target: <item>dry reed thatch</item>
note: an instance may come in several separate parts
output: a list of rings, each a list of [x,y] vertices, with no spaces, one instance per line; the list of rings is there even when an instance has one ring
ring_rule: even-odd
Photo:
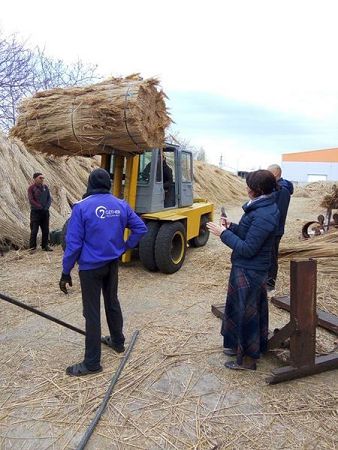
[[[164,142],[165,130],[171,121],[166,110],[164,92],[158,89],[159,81],[155,78],[143,79],[137,74],[124,78],[112,78],[87,87],[59,88],[37,93],[31,98],[24,100],[19,109],[20,114],[16,125],[11,132],[12,136],[19,138],[26,145],[27,149],[55,155],[93,155],[106,152],[111,152],[112,148],[125,151],[139,152],[145,149],[162,146]]]
[[[29,226],[30,208],[27,195],[28,186],[32,183],[32,174],[38,171],[43,173],[49,186],[53,200],[50,210],[51,218],[51,229],[61,227],[70,212],[69,204],[79,200],[85,191],[89,173],[97,164],[96,159],[79,157],[71,158],[59,158],[29,153],[22,144],[13,142],[0,133],[0,244],[11,243],[18,247],[27,247],[30,230]]]
[[[239,177],[231,173],[214,166],[198,161],[194,161],[194,193],[211,201],[217,206],[224,205],[226,209],[228,205],[238,204],[245,201],[247,198],[246,194],[245,181]]]
[[[324,197],[320,205],[321,207],[329,209],[338,209],[338,187],[335,185],[333,185],[332,188],[332,192],[329,194],[324,196]]]
[[[311,239],[298,242],[298,243],[293,242],[292,245],[286,246],[282,246],[280,250],[280,258],[284,258],[293,259],[295,256],[300,257],[308,257],[319,258],[338,257],[338,230],[334,229],[332,231]]]
[[[279,260],[281,267],[280,275],[285,269],[288,273],[289,261],[295,259],[303,259],[314,258],[317,262],[317,270],[318,284],[317,294],[319,307],[334,314],[338,315],[338,287],[337,283],[338,269],[338,230],[332,229],[331,231],[320,236],[305,241],[295,242],[289,242],[281,246],[279,254]],[[282,284],[284,286],[289,282],[285,279]]]
[[[305,185],[299,185],[295,187],[295,191],[292,197],[309,197],[316,201],[319,203],[323,195],[332,193],[333,182],[327,182],[321,181],[319,182],[315,182],[309,183]]]
[[[263,357],[257,371],[250,373],[227,371],[223,365],[225,361],[219,334],[220,322],[210,312],[210,304],[223,301],[228,270],[224,269],[225,257],[220,255],[227,248],[207,246],[191,253],[189,264],[170,278],[154,272],[146,272],[138,265],[120,268],[120,296],[126,316],[125,327],[127,343],[136,327],[141,333],[131,357],[116,386],[109,404],[90,441],[89,448],[206,450],[229,448],[257,449],[276,448],[300,449],[317,447],[325,449],[336,448],[337,405],[334,372],[327,372],[316,376],[274,386],[266,386],[264,379],[278,363],[272,356]],[[104,346],[102,350],[103,373],[78,379],[67,377],[63,369],[82,355],[84,342],[83,337],[31,314],[0,303],[2,318],[0,326],[0,357],[2,365],[2,382],[0,386],[0,447],[7,448],[62,449],[75,448],[103,398],[121,357]],[[61,250],[57,249],[52,255],[38,254],[11,261],[7,257],[6,289],[14,296],[82,328],[80,286],[74,274],[74,285],[69,297],[56,292],[60,269]],[[289,317],[285,312],[271,306],[270,312],[274,326]],[[29,279],[27,283],[17,284],[17,270]],[[50,285],[40,283],[48,274]],[[331,350],[332,338],[325,349]],[[103,323],[105,335],[107,326]]]

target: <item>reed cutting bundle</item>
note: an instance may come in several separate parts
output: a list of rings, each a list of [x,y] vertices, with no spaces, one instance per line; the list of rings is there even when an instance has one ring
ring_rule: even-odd
[[[321,206],[328,209],[338,209],[338,187],[335,185],[333,185],[332,188],[332,193],[325,196],[322,201],[320,206]]]
[[[279,258],[291,259],[300,257],[321,258],[338,258],[338,231],[335,230],[315,238],[311,241],[307,240],[299,243],[293,243],[287,246],[282,246],[279,252]]]
[[[38,93],[31,98],[23,101],[19,109],[19,116],[16,126],[11,130],[11,135],[18,138],[25,144],[27,149],[55,155],[93,155],[103,153],[109,153],[114,149],[130,152],[141,152],[146,149],[162,146],[164,142],[166,128],[171,122],[167,112],[164,100],[166,96],[158,87],[159,81],[154,78],[144,80],[137,75],[132,75],[126,78],[112,78],[91,86],[60,89],[54,89]]]

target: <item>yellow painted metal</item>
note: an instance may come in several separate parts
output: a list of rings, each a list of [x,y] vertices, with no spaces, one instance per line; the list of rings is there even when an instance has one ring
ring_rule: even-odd
[[[126,165],[126,172],[124,194],[124,198],[129,204],[135,210],[136,202],[136,196],[138,176],[139,160],[139,155],[135,155],[127,158]],[[122,262],[131,262],[131,250],[129,250],[122,255]],[[130,232],[127,228],[124,235],[125,242],[127,240]]]
[[[113,183],[113,195],[119,198],[123,198],[123,189],[122,182],[123,178],[124,158],[123,156],[116,156],[115,154],[114,158],[114,162]]]
[[[183,233],[181,231],[177,231],[173,238],[173,242],[176,238],[177,235],[180,240],[180,245],[181,249],[180,253],[176,259],[172,258],[172,260],[174,264],[178,264],[182,259],[184,254],[184,245],[185,241]]]
[[[136,195],[138,176],[139,159],[139,155],[135,155],[127,158],[126,169],[126,174],[125,187],[124,198],[134,210],[135,209],[136,203]]]
[[[159,212],[143,214],[140,216],[144,219],[150,220],[169,221],[186,221],[187,241],[199,235],[200,223],[201,216],[207,214],[210,218],[210,220],[213,220],[213,216],[214,204],[204,201],[197,201],[192,205],[188,207],[179,208],[161,211]]]

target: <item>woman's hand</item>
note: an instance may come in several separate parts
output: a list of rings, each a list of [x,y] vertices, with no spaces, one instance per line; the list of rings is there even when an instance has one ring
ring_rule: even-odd
[[[226,227],[221,225],[219,225],[213,222],[208,222],[206,225],[209,231],[216,236],[220,236],[225,229],[226,231]]]

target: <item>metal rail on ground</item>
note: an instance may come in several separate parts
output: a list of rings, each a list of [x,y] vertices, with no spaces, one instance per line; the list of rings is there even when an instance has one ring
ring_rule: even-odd
[[[133,333],[131,341],[125,354],[121,361],[119,366],[112,379],[108,389],[104,397],[102,402],[88,428],[81,440],[76,450],[83,450],[88,442],[92,434],[104,411],[107,405],[115,385],[128,359],[133,348],[139,333],[139,331],[137,330]]]
[[[85,331],[78,328],[61,320],[41,311],[18,300],[12,298],[4,294],[0,293],[0,299],[1,299],[7,302],[15,305],[23,309],[27,310],[44,318],[65,327],[69,329],[85,336],[86,335]],[[108,345],[109,344],[105,341],[104,337],[101,337],[101,342],[106,345]]]

